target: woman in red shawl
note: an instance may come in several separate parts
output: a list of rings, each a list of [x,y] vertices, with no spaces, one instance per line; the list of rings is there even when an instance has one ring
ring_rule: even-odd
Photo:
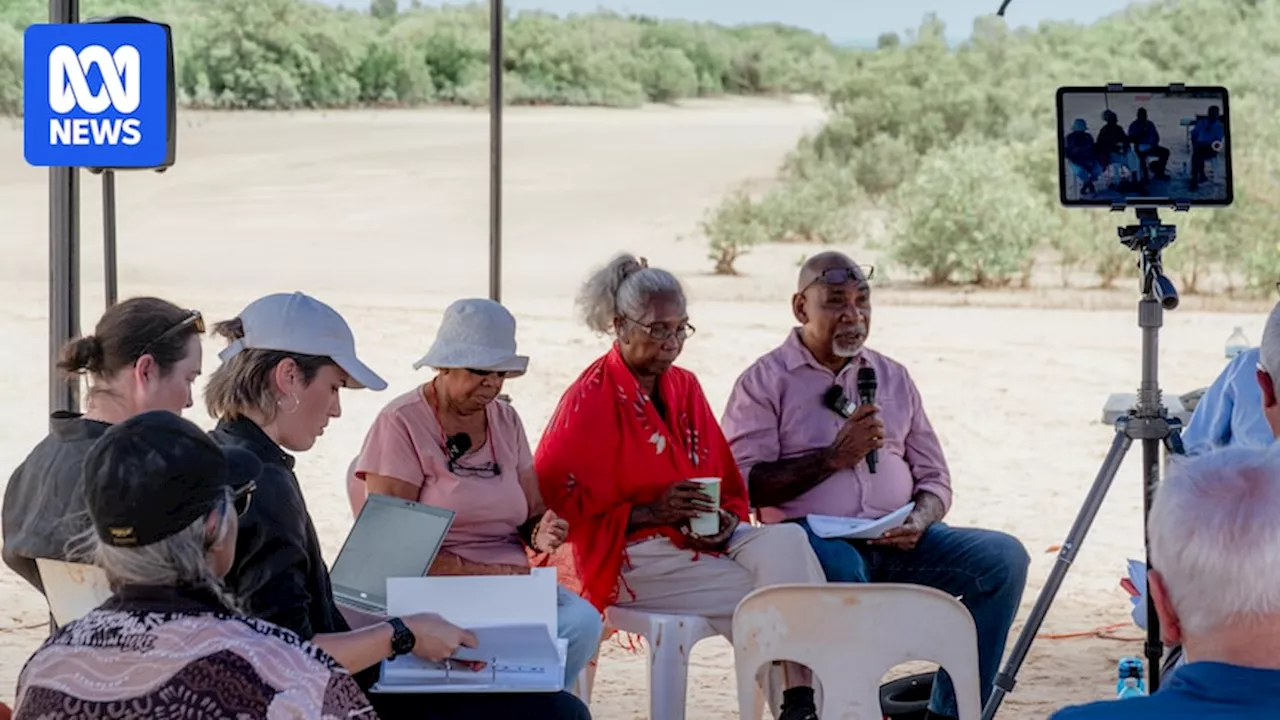
[[[729,637],[735,608],[744,596],[760,587],[785,583],[825,583],[825,576],[801,528],[787,523],[754,528],[748,520],[747,488],[716,419],[693,373],[673,365],[693,327],[688,324],[683,291],[675,276],[622,254],[588,280],[578,300],[590,328],[617,337],[611,349],[587,368],[563,395],[535,453],[535,465],[546,504],[569,522],[573,532],[554,560],[563,569],[563,580],[602,611],[612,605],[646,611],[704,616],[720,634]],[[817,720],[811,673],[803,667],[784,662],[785,682],[780,720]],[[689,521],[713,502],[691,478],[720,478],[719,531],[709,537],[692,534]]]

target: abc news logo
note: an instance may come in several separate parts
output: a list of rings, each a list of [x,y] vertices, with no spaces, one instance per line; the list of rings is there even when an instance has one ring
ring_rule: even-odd
[[[77,112],[91,116],[100,116],[108,110],[114,110],[116,114],[126,116],[136,112],[141,104],[141,58],[137,47],[125,43],[112,52],[100,45],[88,45],[78,53],[68,45],[55,46],[49,53],[49,107],[56,116],[49,119],[50,145],[134,146],[142,142],[142,124],[140,119],[127,117],[61,117]],[[97,92],[91,90],[88,77],[95,67],[101,77],[101,85]]]

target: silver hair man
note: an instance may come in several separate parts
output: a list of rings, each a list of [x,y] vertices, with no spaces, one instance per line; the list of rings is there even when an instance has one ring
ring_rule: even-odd
[[[1226,448],[1193,459],[1177,461],[1157,493],[1149,523],[1152,564],[1150,583],[1167,642],[1182,642],[1190,662],[1209,660],[1252,666],[1259,659],[1267,666],[1280,667],[1280,521],[1280,449]]]

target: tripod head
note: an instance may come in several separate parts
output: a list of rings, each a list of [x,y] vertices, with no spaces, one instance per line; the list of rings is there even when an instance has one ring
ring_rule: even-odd
[[[1139,265],[1142,273],[1142,293],[1144,297],[1154,297],[1165,310],[1173,310],[1179,305],[1177,289],[1164,273],[1162,263],[1162,251],[1176,240],[1176,226],[1162,223],[1155,208],[1138,208],[1137,213],[1139,224],[1118,227],[1118,233],[1121,243],[1131,250],[1140,253]]]

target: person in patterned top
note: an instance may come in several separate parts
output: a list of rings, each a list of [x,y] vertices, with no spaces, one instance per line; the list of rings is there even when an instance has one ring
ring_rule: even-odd
[[[111,427],[91,449],[84,466],[84,495],[92,528],[74,540],[73,558],[88,558],[104,571],[115,593],[106,603],[56,632],[30,658],[19,677],[14,719],[69,720],[171,718],[256,720],[269,718],[375,719],[377,715],[352,676],[322,650],[288,630],[242,615],[220,581],[234,561],[239,513],[247,509],[262,464],[251,452],[218,446],[196,426],[165,410],[141,414]]]

